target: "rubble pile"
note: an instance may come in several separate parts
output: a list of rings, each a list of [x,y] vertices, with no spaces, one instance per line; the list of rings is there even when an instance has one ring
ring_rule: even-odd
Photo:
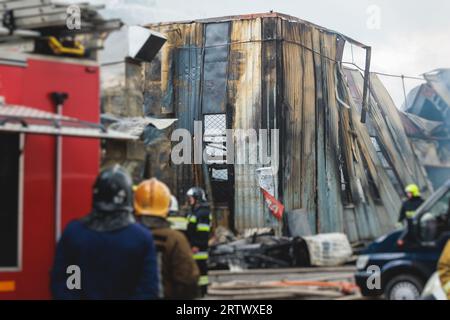
[[[276,236],[273,230],[268,229],[255,230],[253,234],[247,234],[243,237],[237,238],[229,236],[224,237],[225,231],[222,228],[218,230],[219,236],[215,236],[210,248],[210,253],[209,266],[211,270],[235,270],[275,268],[287,268],[317,266],[340,266],[352,260],[352,249],[346,235],[337,233],[325,234],[303,237],[290,237]],[[219,243],[218,239],[226,240]]]

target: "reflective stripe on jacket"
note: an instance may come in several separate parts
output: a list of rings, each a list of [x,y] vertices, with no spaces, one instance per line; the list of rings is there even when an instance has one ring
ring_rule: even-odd
[[[424,200],[420,197],[414,197],[412,198],[407,200],[403,202],[400,212],[398,222],[401,222],[406,219],[410,219],[414,217],[416,212],[416,209],[422,204]]]
[[[200,276],[198,284],[200,286],[205,286],[209,284],[209,279],[207,275],[203,276]]]
[[[185,217],[178,216],[174,216],[172,217],[168,217],[167,220],[169,221],[171,225],[171,229],[176,230],[182,231],[186,231],[189,222],[187,218]]]
[[[209,256],[207,251],[201,251],[193,254],[194,260],[207,260]]]

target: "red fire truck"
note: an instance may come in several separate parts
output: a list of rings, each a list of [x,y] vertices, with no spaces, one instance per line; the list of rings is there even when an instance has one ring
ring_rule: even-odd
[[[62,230],[70,220],[84,215],[89,212],[91,205],[91,190],[93,182],[100,168],[100,138],[131,139],[128,135],[106,130],[99,124],[100,110],[99,67],[94,61],[47,56],[14,54],[14,59],[0,59],[0,95],[3,100],[0,105],[0,299],[50,299],[49,284],[49,274],[53,259],[56,242]]]

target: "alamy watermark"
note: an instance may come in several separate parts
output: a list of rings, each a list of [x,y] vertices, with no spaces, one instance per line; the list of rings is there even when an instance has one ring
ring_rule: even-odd
[[[212,139],[205,144],[203,129],[201,121],[194,121],[194,135],[192,136],[190,131],[186,129],[180,128],[173,131],[171,137],[171,141],[175,143],[171,151],[171,161],[175,164],[198,164],[215,162],[216,163],[231,164],[240,165],[245,164],[265,166],[271,166],[275,173],[277,172],[279,160],[279,129],[229,129],[223,130],[222,134],[216,136],[217,140]],[[217,151],[212,153],[211,149]]]
[[[381,288],[381,270],[379,266],[375,265],[369,265],[366,270],[370,274],[368,278],[367,277],[366,285],[369,290],[380,290]]]
[[[77,265],[71,265],[67,267],[66,272],[69,275],[66,281],[66,285],[69,290],[81,290],[81,268]]]
[[[377,5],[371,5],[367,7],[366,12],[367,15],[366,26],[369,30],[377,30],[381,29],[381,8]]]
[[[66,25],[69,30],[80,30],[81,28],[81,10],[79,6],[77,5],[70,5],[69,7],[68,5],[66,12],[67,16],[66,21]]]

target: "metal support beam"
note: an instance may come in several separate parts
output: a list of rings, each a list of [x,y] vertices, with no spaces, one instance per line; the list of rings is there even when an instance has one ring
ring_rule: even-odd
[[[363,95],[362,100],[361,119],[361,123],[365,123],[366,121],[366,114],[368,110],[369,103],[369,99],[370,73],[371,51],[371,47],[365,47],[366,52],[366,56],[364,74],[364,80]]]

